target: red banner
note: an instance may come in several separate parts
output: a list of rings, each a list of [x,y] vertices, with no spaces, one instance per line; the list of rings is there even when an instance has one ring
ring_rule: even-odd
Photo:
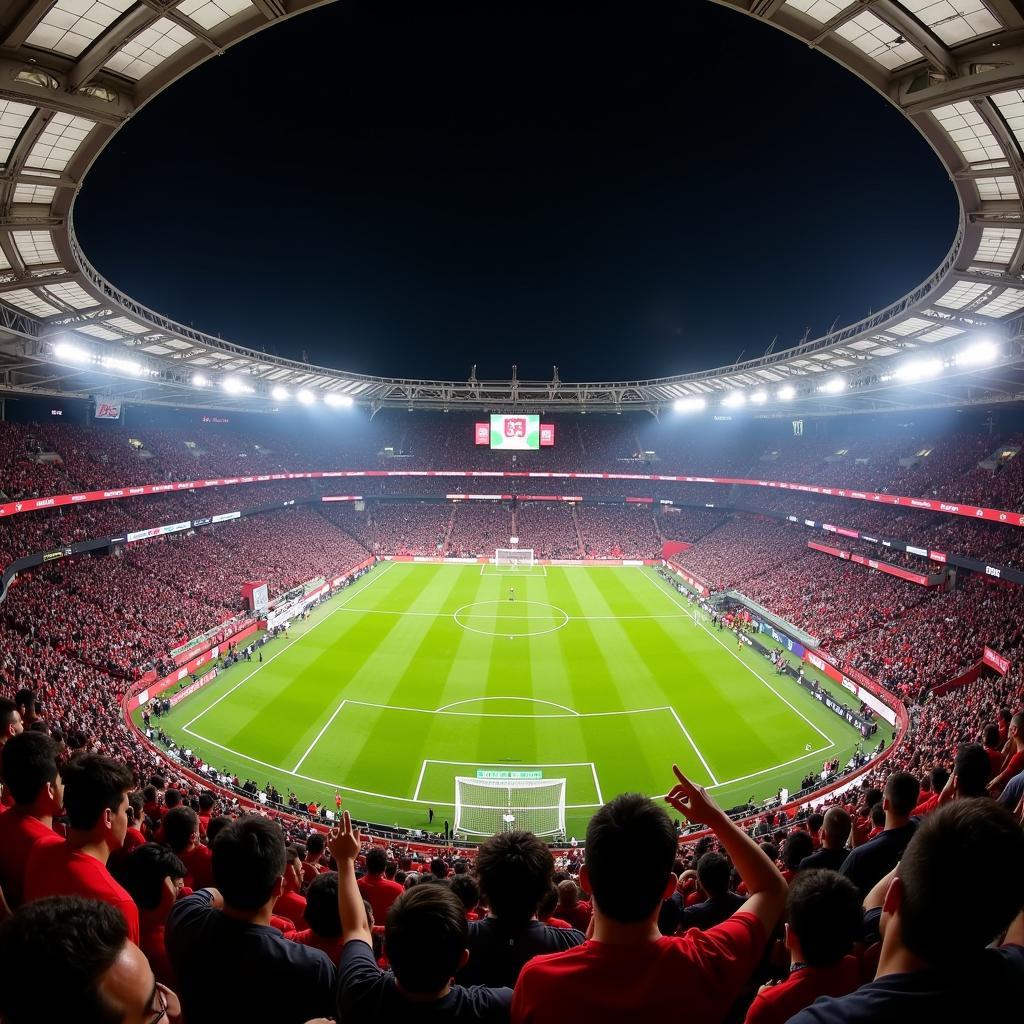
[[[997,652],[985,645],[983,652],[982,662],[997,671],[1000,675],[1004,675],[1008,674],[1012,667],[1012,662]]]
[[[944,577],[940,575],[927,576],[907,570],[889,563],[812,541],[808,541],[807,546],[812,549],[843,559],[853,562],[925,587],[940,586],[944,581]]]

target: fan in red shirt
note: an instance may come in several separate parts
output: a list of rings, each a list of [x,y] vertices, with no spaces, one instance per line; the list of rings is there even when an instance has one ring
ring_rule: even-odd
[[[65,842],[46,846],[33,852],[26,875],[24,897],[28,901],[54,895],[80,895],[106,902],[120,910],[125,919],[131,941],[137,944],[139,937],[138,911],[128,892],[113,878],[106,866],[111,853],[121,847],[127,830],[128,793],[134,788],[134,778],[127,767],[99,754],[76,755],[63,771],[65,811],[69,821],[69,836]]]
[[[405,891],[403,886],[384,877],[384,871],[387,864],[387,855],[383,849],[375,846],[370,848],[366,855],[366,873],[357,883],[362,897],[369,902],[372,908],[375,920],[384,921],[391,904]]]
[[[11,739],[22,732],[24,727],[21,715],[16,704],[12,701],[5,698],[0,698],[0,750]],[[14,801],[7,787],[0,787],[0,814],[13,806]]]
[[[558,902],[554,912],[556,916],[568,922],[570,926],[585,933],[589,926],[592,914],[591,904],[579,898],[580,892],[576,882],[571,879],[565,879],[558,884]]]
[[[302,862],[303,882],[307,888],[319,874],[327,872],[328,868],[322,861],[323,853],[326,845],[324,835],[318,832],[313,832],[306,841],[306,853]]]
[[[674,863],[677,849],[675,830],[667,815],[642,794],[623,794],[604,806],[589,823],[581,883],[593,896],[593,937],[578,947],[529,960],[519,976],[512,1004],[513,1024],[585,1020],[590,1024],[636,1020],[675,1019],[683,1012],[688,1023],[722,1022],[742,986],[749,981],[763,953],[767,937],[783,911],[787,888],[779,871],[757,845],[720,810],[702,788],[693,785],[675,766],[677,784],[666,798],[674,810],[691,821],[710,826],[752,894],[730,919],[705,931],[691,930],[681,937],[661,936],[657,923],[661,902],[675,891]]]
[[[301,859],[297,849],[289,845],[286,850],[286,862],[283,879],[283,889],[274,906],[274,915],[288,919],[295,929],[305,929],[308,925],[306,916],[307,900],[300,893],[302,881]]]
[[[162,829],[164,841],[183,863],[186,868],[185,885],[192,890],[213,887],[212,854],[210,849],[199,842],[199,820],[195,811],[186,806],[177,806],[168,811],[163,820]]]
[[[183,889],[186,867],[172,851],[156,843],[148,843],[138,848],[121,862],[117,874],[119,880],[130,894],[139,910],[140,920],[140,947],[147,957],[158,982],[174,986],[174,972],[165,946],[165,927],[168,914]]]
[[[329,872],[317,876],[308,888],[306,899],[305,917],[309,924],[307,929],[286,931],[285,938],[323,951],[336,965],[339,961],[344,943],[338,905],[338,872]]]
[[[1024,770],[1024,712],[1014,715],[1010,721],[1008,736],[1010,743],[1010,752],[999,774],[988,783],[988,791],[993,796],[999,796],[1006,784],[1011,779]]]
[[[2,749],[2,767],[3,777],[14,802],[12,810],[0,816],[0,887],[13,910],[23,902],[24,881],[30,856],[37,845],[60,844],[62,839],[52,830],[53,816],[62,812],[63,786],[57,765],[58,744],[42,732],[24,732],[5,743]]]
[[[863,915],[859,891],[849,880],[833,871],[812,869],[798,872],[791,884],[786,907],[785,943],[791,958],[789,976],[779,984],[761,987],[747,1014],[746,1024],[782,1024],[821,995],[842,996],[858,987],[860,980],[860,964],[851,952],[862,931]]]

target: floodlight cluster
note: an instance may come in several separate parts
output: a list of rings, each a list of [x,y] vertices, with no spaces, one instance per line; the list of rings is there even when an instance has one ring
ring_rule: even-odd
[[[914,383],[934,378],[949,370],[979,368],[993,363],[1000,355],[1000,345],[988,338],[980,338],[951,356],[925,355],[910,357],[880,377],[881,382]],[[751,392],[740,389],[729,390],[719,401],[721,407],[732,410],[741,408],[747,404],[764,405],[773,399],[780,403],[788,403],[797,399],[797,388],[792,384],[783,384],[772,395],[762,388]],[[677,399],[672,406],[677,413],[695,413],[705,410],[709,404],[709,399],[700,395]],[[813,389],[816,393],[827,395],[841,395],[850,383],[842,374],[834,374]]]
[[[88,349],[63,340],[54,346],[54,355],[61,362],[109,371],[114,373],[140,377],[156,373],[135,359],[113,355],[98,354]]]

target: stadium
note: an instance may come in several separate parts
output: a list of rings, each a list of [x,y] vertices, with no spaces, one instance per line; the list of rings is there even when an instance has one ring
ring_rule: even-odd
[[[74,231],[75,204],[89,172],[124,126],[188,73],[242,41],[322,6],[321,0],[10,0],[0,5],[0,764],[0,956],[14,981],[0,992],[4,1024],[60,1019],[39,997],[47,978],[92,1020],[407,1020],[418,1008],[462,1020],[618,1019],[688,1005],[701,1021],[811,1021],[1001,1009],[1024,985],[1024,415],[1024,12],[1010,0],[715,0],[730,18],[756,21],[767,53],[782,32],[832,61],[896,110],[928,144],[955,189],[959,223],[944,259],[918,286],[861,320],[754,358],[665,377],[614,380],[454,379],[379,376],[277,355],[179,323],[132,298],[94,268]],[[114,983],[116,963],[146,992],[135,1001]],[[256,970],[276,993],[245,984]],[[989,980],[972,992],[970,963]]]

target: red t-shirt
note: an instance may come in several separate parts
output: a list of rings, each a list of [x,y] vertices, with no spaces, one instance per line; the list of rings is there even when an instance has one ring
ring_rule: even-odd
[[[665,937],[639,946],[617,946],[591,940],[564,952],[535,957],[526,964],[518,979],[512,1003],[512,1021],[516,1024],[561,1024],[566,1020],[584,1020],[591,1024],[612,1024],[627,1019],[650,1020],[686,1018],[687,1024],[719,1024],[754,971],[766,944],[765,930],[754,914],[739,913],[707,931],[692,929],[680,937]]]
[[[1003,784],[1024,770],[1024,749],[1011,754],[1006,761],[1000,774],[1007,773]]]
[[[179,853],[178,856],[187,869],[185,884],[194,890],[213,887],[212,852],[208,847],[198,844],[192,849]]]
[[[758,993],[748,1011],[744,1024],[783,1024],[800,1011],[810,1005],[820,996],[841,997],[853,991],[859,986],[861,980],[859,963],[854,956],[846,956],[830,967],[819,967],[805,966],[794,972],[780,984],[764,988]]]
[[[303,945],[321,950],[328,956],[336,966],[339,962],[345,941],[342,936],[330,937],[319,936],[310,929],[306,929],[299,931],[286,931],[284,937],[287,939]]]
[[[274,915],[287,918],[293,923],[295,929],[305,929],[308,925],[305,919],[306,898],[293,891],[285,891],[277,900],[274,907]]]
[[[106,902],[120,910],[126,921],[130,940],[138,944],[140,935],[138,909],[128,893],[110,874],[105,865],[95,858],[70,846],[67,841],[34,850],[28,866],[24,891],[25,900],[30,901],[54,895],[78,895]]]
[[[912,816],[924,816],[937,808],[941,794],[930,794],[916,806],[912,812]]]
[[[570,926],[586,933],[592,914],[592,907],[590,903],[579,899],[572,908],[557,907],[555,912],[565,920],[569,922]]]
[[[990,761],[991,772],[990,773],[990,778],[994,778],[1000,774],[1004,759],[1004,755],[1001,749],[985,747],[985,751]]]
[[[356,882],[363,898],[369,902],[372,908],[375,922],[383,924],[388,910],[392,904],[404,891],[404,887],[400,884],[388,879],[382,875],[376,875],[366,874]]]
[[[159,915],[163,912],[142,910],[140,914],[140,947],[147,958],[157,980],[171,988],[176,984],[176,978],[165,946],[165,919]]]
[[[16,807],[0,817],[0,886],[10,907],[15,910],[24,900],[24,882],[31,854],[36,845],[51,845],[61,843],[61,838],[38,819]]]

